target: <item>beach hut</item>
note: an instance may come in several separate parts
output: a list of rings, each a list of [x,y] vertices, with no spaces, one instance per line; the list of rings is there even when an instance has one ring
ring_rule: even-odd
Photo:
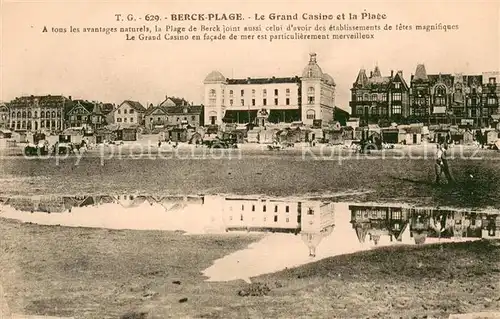
[[[401,129],[404,133],[404,130],[396,127],[390,127],[388,128],[383,128],[382,131],[382,139],[384,143],[393,144],[399,144],[400,142],[400,133]]]
[[[169,130],[169,140],[173,142],[181,142],[183,143],[188,141],[188,130],[184,128],[173,128]]]
[[[499,139],[499,132],[495,130],[489,130],[485,132],[486,138],[486,144],[490,145],[495,144],[498,139]]]
[[[469,130],[465,130],[464,132],[463,130],[463,136],[462,143],[466,145],[470,145],[474,143],[474,137],[475,135],[473,131]]]
[[[11,138],[12,136],[12,131],[11,131],[7,129],[0,129],[0,138]]]

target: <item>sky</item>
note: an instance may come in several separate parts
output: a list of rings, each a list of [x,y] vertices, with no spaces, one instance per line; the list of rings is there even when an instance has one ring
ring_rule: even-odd
[[[391,70],[401,70],[408,82],[418,63],[424,63],[429,74],[462,72],[468,75],[500,70],[500,1],[388,1],[382,2],[368,1],[225,1],[153,1],[149,2],[108,0],[104,2],[90,1],[21,1],[4,0],[0,11],[2,19],[1,31],[0,100],[9,101],[17,96],[30,95],[61,94],[75,98],[117,103],[127,99],[156,104],[168,96],[183,97],[196,104],[203,103],[203,79],[214,69],[230,78],[300,76],[309,59],[309,53],[315,52],[321,68],[332,76],[337,84],[336,105],[348,110],[350,90],[361,67],[369,71],[378,65],[383,75],[389,75]],[[241,12],[245,17],[260,13],[267,15],[272,12],[281,13],[359,13],[363,11],[387,14],[385,21],[345,21],[360,24],[432,24],[439,23],[460,25],[457,31],[410,32],[396,31],[377,33],[374,40],[357,41],[353,40],[235,41],[206,42],[202,41],[155,41],[151,42],[125,41],[123,35],[100,35],[42,33],[43,27],[104,27],[127,26],[115,21],[115,13],[136,15],[155,14],[166,17],[172,13],[220,13]],[[274,22],[278,24],[313,25],[312,21]],[[258,23],[246,20],[239,22],[240,26]],[[233,25],[238,22],[220,22]]]

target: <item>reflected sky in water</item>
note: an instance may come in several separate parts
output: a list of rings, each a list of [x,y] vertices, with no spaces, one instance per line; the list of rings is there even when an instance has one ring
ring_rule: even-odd
[[[0,197],[0,217],[47,225],[125,229],[183,231],[189,234],[265,232],[266,236],[248,247],[217,260],[203,273],[212,281],[243,279],[300,265],[323,258],[391,245],[411,245],[453,241],[474,240],[482,238],[500,238],[500,211],[476,211],[426,207],[415,207],[401,204],[385,205],[366,203],[344,203],[318,199],[296,198],[277,198],[257,196],[165,196],[120,194],[114,195]]]

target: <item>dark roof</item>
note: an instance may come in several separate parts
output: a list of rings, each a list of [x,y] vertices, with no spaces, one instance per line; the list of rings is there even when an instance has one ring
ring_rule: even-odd
[[[187,106],[182,106],[168,107],[166,108],[167,114],[199,114],[202,112],[203,106],[185,105]],[[185,112],[185,108],[186,110],[188,112]]]
[[[258,78],[236,79],[227,79],[227,83],[230,84],[258,84],[279,83],[300,83],[300,78],[297,76],[293,77],[282,77],[278,78],[274,77],[268,78]]]
[[[140,102],[128,100],[124,100],[121,105],[125,103],[129,104],[129,105],[137,111],[140,112],[145,112],[146,110],[145,108]]]
[[[85,100],[73,100],[68,103],[65,108],[66,112],[70,112],[77,107],[81,106],[86,109],[89,113],[92,113],[101,115],[105,114],[107,114],[103,112],[103,108],[102,103],[98,102],[93,102]],[[112,108],[112,103],[111,106]]]
[[[61,95],[54,96],[50,95],[44,96],[29,96],[17,97],[13,100],[8,103],[8,107],[28,107],[34,104],[37,99],[39,104],[42,107],[61,107],[68,103],[69,99]]]
[[[384,91],[388,89],[393,80],[392,76],[381,76],[380,70],[377,65],[372,73],[371,71],[370,77],[367,77],[365,69],[360,70],[356,79],[353,85],[353,89],[379,90]]]
[[[157,106],[152,108],[148,108],[146,111],[145,115],[147,116],[153,113],[158,110],[159,110],[166,115],[179,114],[186,114],[190,115],[197,114],[201,114],[203,109],[203,106],[187,105],[183,105],[185,106],[178,105],[180,106]],[[184,112],[185,108],[187,112]]]
[[[183,98],[175,97],[168,97],[159,105],[163,106],[163,105],[166,101],[170,99],[176,106],[184,105],[188,105],[189,103],[188,101]]]
[[[114,108],[114,105],[111,103],[104,103],[103,105],[102,103],[101,109],[103,114],[106,115],[112,112],[113,112]]]

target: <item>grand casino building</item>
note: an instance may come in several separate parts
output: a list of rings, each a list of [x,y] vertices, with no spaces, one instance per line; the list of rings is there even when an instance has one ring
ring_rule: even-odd
[[[335,104],[335,83],[332,77],[323,71],[317,63],[317,55],[311,52],[309,61],[303,70],[302,76],[282,77],[249,78],[229,79],[218,71],[212,71],[204,80],[205,124],[240,123],[251,123],[262,126],[268,123],[277,123],[301,121],[307,125],[319,125],[323,123],[327,123],[333,119]]]

